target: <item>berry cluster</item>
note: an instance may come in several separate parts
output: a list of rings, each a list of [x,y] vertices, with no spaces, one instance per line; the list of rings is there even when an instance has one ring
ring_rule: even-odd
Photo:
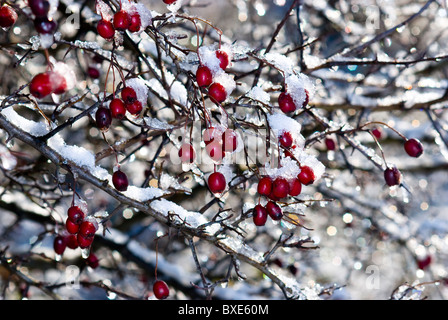
[[[3,5],[0,9],[0,27],[4,28],[8,28],[14,25],[18,18],[18,15],[16,11],[11,7],[7,5]]]
[[[207,47],[202,47],[198,49],[198,54],[200,61],[200,65],[196,72],[196,80],[199,87],[204,89],[208,87],[208,94],[211,100],[216,103],[219,104],[225,101],[234,88],[234,81],[224,72],[230,64],[231,58],[231,52],[223,49],[214,50]]]
[[[85,249],[90,247],[94,239],[95,234],[98,229],[98,224],[95,218],[91,216],[86,215],[85,211],[80,206],[72,205],[68,210],[67,214],[68,216],[66,222],[66,229],[69,234],[76,235],[78,245],[81,249]]]
[[[54,251],[57,255],[62,256],[66,249],[67,248],[75,250],[79,247],[78,242],[76,235],[72,234],[68,234],[66,232],[57,235],[54,239],[53,246]],[[94,269],[99,266],[99,259],[91,250],[85,260],[88,266]]]
[[[51,94],[61,95],[71,89],[74,85],[74,74],[68,66],[61,62],[51,63],[49,70],[38,74],[34,76],[29,85],[29,89],[31,94],[38,99],[42,99]]]
[[[128,1],[120,2],[120,9],[112,15],[110,14],[101,1],[98,2],[102,4],[97,7],[101,17],[97,24],[97,33],[103,38],[111,42],[115,35],[115,31],[121,31],[123,32],[127,30],[134,34],[142,31],[149,25],[148,17],[150,17],[149,11],[142,5],[129,2]]]

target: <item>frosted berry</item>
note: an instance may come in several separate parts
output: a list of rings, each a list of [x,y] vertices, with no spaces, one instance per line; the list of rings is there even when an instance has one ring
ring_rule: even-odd
[[[293,142],[293,138],[290,132],[283,132],[279,137],[279,142],[282,146],[286,148],[290,148],[292,146]]]
[[[131,15],[131,22],[128,28],[129,31],[132,32],[137,32],[140,30],[141,26],[141,20],[140,15],[139,13],[135,13]]]
[[[279,205],[274,202],[271,201],[267,203],[266,208],[268,214],[272,219],[276,221],[281,220],[282,216],[283,218],[283,214],[282,210]]]
[[[50,76],[50,81],[53,88],[53,93],[58,94],[62,94],[66,92],[67,90],[67,82],[65,77],[59,73],[57,72],[49,72]]]
[[[196,73],[196,80],[199,86],[202,87],[207,87],[212,84],[213,78],[213,76],[211,70],[206,66],[199,66]]]
[[[28,4],[33,14],[37,17],[46,17],[49,12],[50,8],[50,4],[49,1],[45,0],[28,0]]]
[[[113,19],[113,25],[115,29],[120,30],[124,30],[128,29],[131,24],[131,17],[128,12],[124,11],[125,10],[121,10],[117,12],[116,12]]]
[[[294,112],[297,108],[293,99],[291,95],[286,92],[282,92],[279,96],[278,101],[280,109],[285,113],[289,113]]]
[[[143,106],[141,102],[139,100],[135,100],[133,103],[127,104],[125,106],[129,113],[135,116],[138,116],[141,112],[143,110]]]
[[[112,181],[115,188],[119,191],[126,191],[129,185],[128,179],[126,174],[122,171],[120,170],[118,170],[114,172],[112,176]]]
[[[9,6],[5,5],[0,8],[0,27],[4,28],[8,28],[12,26],[17,21],[18,17],[18,16],[15,10]]]
[[[65,250],[67,245],[66,238],[60,235],[59,235],[55,237],[53,245],[55,253],[61,255],[63,254]]]
[[[112,100],[109,106],[109,108],[111,112],[112,117],[120,120],[125,118],[126,112],[126,108],[124,102],[120,99],[118,98],[116,98]]]
[[[124,87],[122,91],[121,92],[121,97],[125,104],[131,104],[137,101],[137,95],[134,89],[130,87]]]
[[[52,93],[54,89],[52,84],[50,72],[46,72],[45,73],[41,73],[36,75],[32,80],[30,83],[29,88],[31,94],[37,98],[40,99],[45,97]]]
[[[303,166],[301,167],[301,171],[298,175],[298,178],[300,182],[304,185],[309,185],[314,183],[315,179],[315,175],[313,169],[308,166]]]
[[[220,141],[215,140],[215,141],[212,142],[206,145],[206,151],[208,155],[213,161],[218,162],[222,160],[225,156],[225,151],[224,153],[223,147]]]
[[[268,215],[266,208],[259,204],[255,206],[253,210],[253,221],[256,226],[263,226],[266,224]]]
[[[185,163],[193,163],[195,158],[195,153],[194,149],[192,145],[188,143],[184,143],[181,147],[178,152],[178,155],[182,162]]]
[[[384,176],[386,183],[388,186],[392,186],[399,185],[401,182],[401,174],[399,170],[395,167],[388,167],[384,172]]]
[[[273,183],[273,187],[272,191],[274,196],[277,198],[281,199],[287,197],[289,192],[289,184],[286,179],[279,177],[275,179]]]
[[[213,141],[214,141],[214,136],[216,129],[214,127],[210,127],[206,129],[205,129],[203,133],[203,140],[206,145],[207,145]]]
[[[269,196],[272,191],[272,185],[273,183],[271,178],[269,177],[265,177],[261,178],[259,182],[258,181],[257,191],[260,195]]]
[[[412,157],[420,157],[423,153],[423,146],[421,142],[417,139],[413,139],[408,139],[404,144],[404,148],[407,154]]]
[[[115,33],[115,29],[113,25],[110,21],[102,19],[102,20],[99,21],[97,25],[97,31],[99,35],[103,38],[107,40],[111,40],[114,37]]]
[[[66,221],[66,230],[71,234],[77,234],[79,230],[79,224],[77,224],[72,221],[68,218]]]
[[[34,26],[37,32],[41,34],[51,34],[55,32],[57,28],[57,24],[54,20],[50,20],[46,17],[37,17],[34,21]]]
[[[217,83],[213,83],[209,88],[209,89],[208,93],[211,99],[216,103],[221,103],[225,101],[227,97],[227,93],[225,89],[221,84]]]
[[[112,122],[112,116],[109,108],[103,107],[99,107],[96,112],[95,117],[96,123],[98,128],[102,131],[107,131],[109,128]]]
[[[228,54],[225,51],[221,50],[217,50],[216,53],[216,57],[219,59],[220,63],[220,67],[223,71],[224,70],[228,67],[229,63],[230,63]]]
[[[293,179],[290,183],[289,194],[291,196],[297,196],[301,193],[302,189],[302,184],[298,178],[297,179]]]
[[[227,152],[234,152],[237,148],[237,143],[238,137],[235,131],[231,129],[226,129],[223,134],[222,136],[223,150]]]
[[[225,178],[223,174],[219,172],[214,172],[209,176],[208,181],[208,185],[212,193],[220,193],[224,191],[226,187],[227,183]]]
[[[160,280],[157,280],[153,285],[153,292],[156,298],[160,300],[166,299],[169,295],[169,290],[168,286],[164,281]]]

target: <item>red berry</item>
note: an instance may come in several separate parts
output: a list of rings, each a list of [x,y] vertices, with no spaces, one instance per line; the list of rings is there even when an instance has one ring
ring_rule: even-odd
[[[192,145],[188,143],[184,143],[181,147],[178,152],[178,155],[182,162],[185,163],[193,163],[193,162],[195,158],[195,153],[194,149]]]
[[[205,129],[203,133],[203,140],[206,145],[207,145],[213,141],[214,139],[215,128],[214,127],[210,127],[206,129]]]
[[[87,220],[81,223],[78,234],[79,237],[79,235],[87,240],[93,239],[94,236],[97,230],[97,226],[93,223],[91,221],[87,221]],[[80,245],[81,247],[81,242]]]
[[[131,23],[128,29],[131,32],[137,32],[140,30],[141,26],[141,19],[139,13],[133,13],[131,17]]]
[[[143,110],[143,106],[141,102],[139,100],[135,100],[134,102],[130,104],[126,104],[125,106],[130,114],[135,115],[133,116],[138,116],[141,112]]]
[[[264,226],[267,220],[268,214],[266,208],[259,204],[255,206],[253,210],[253,221],[256,226]]]
[[[70,249],[74,249],[78,248],[78,243],[77,236],[75,234],[71,234],[66,237],[67,245]]]
[[[309,92],[306,88],[304,91],[305,91],[305,96],[306,94],[305,100],[302,105],[302,107],[306,107],[308,105],[309,101]]]
[[[95,116],[96,123],[98,128],[102,131],[107,131],[109,128],[112,122],[112,116],[110,110],[110,109],[100,106],[97,110]]]
[[[292,100],[292,96],[286,92],[282,92],[279,96],[278,101],[280,109],[285,113],[289,113],[294,112],[297,108],[293,99]]]
[[[423,153],[423,146],[421,142],[417,139],[413,139],[408,139],[404,144],[404,148],[407,154],[412,157],[420,157]]]
[[[225,89],[221,84],[217,83],[213,83],[209,88],[209,89],[208,93],[212,101],[213,101],[216,103],[221,103],[225,101],[227,97],[227,93]]]
[[[60,235],[59,235],[55,237],[53,245],[55,253],[61,255],[63,254],[66,248],[67,244],[66,238]]]
[[[199,66],[196,73],[196,80],[199,86],[202,87],[207,87],[212,84],[213,78],[213,76],[211,70],[206,66]]]
[[[126,174],[120,170],[118,170],[114,172],[112,176],[112,181],[115,188],[119,191],[126,191],[129,185],[128,179]]]
[[[46,73],[41,73],[36,75],[32,80],[30,83],[29,88],[31,94],[37,98],[40,99],[45,97],[53,92],[54,88],[52,84],[51,78],[51,74],[48,72],[44,72]]]
[[[290,183],[289,195],[292,196],[298,196],[301,192],[302,188],[302,184],[299,179],[293,179]]]
[[[399,170],[395,167],[388,167],[384,172],[384,176],[386,183],[388,186],[392,186],[399,185],[401,182],[401,174]]]
[[[99,265],[99,260],[95,254],[91,252],[90,253],[88,257],[87,257],[86,261],[89,267],[93,268],[94,269],[98,267]]]
[[[219,172],[214,172],[209,176],[208,181],[208,185],[212,193],[220,193],[224,191],[226,187],[227,183],[225,178],[223,174]]]
[[[48,17],[37,17],[34,21],[34,26],[37,32],[41,34],[51,34],[55,32],[57,28],[57,23],[53,20],[49,20]]]
[[[327,137],[325,140],[325,144],[328,150],[332,151],[336,149],[336,145],[335,141],[331,138]]]
[[[293,143],[293,139],[291,133],[289,132],[283,132],[279,137],[279,142],[282,146],[286,148],[290,148],[291,147]]]
[[[372,129],[371,133],[372,131],[372,133],[378,140],[381,139],[382,135],[382,131],[380,127],[375,127],[377,128]]]
[[[272,179],[269,177],[262,177],[258,183],[258,185],[257,190],[260,195],[269,196],[272,190]]]
[[[121,10],[117,12],[116,12],[113,19],[113,25],[115,29],[120,30],[124,30],[128,29],[131,24],[131,17],[128,12],[124,11],[125,10]]]
[[[8,28],[12,26],[17,21],[18,17],[18,16],[15,10],[9,6],[5,5],[0,8],[0,27],[4,28]]]
[[[89,238],[84,237],[81,233],[78,233],[77,236],[77,240],[78,246],[82,249],[84,249],[90,247],[93,241],[93,236]]]
[[[134,89],[130,87],[124,87],[121,92],[121,97],[125,104],[131,104],[137,101],[137,95]]]
[[[432,260],[431,256],[429,255],[426,256],[417,260],[417,264],[419,269],[424,270],[431,264]]]
[[[94,67],[88,67],[88,68],[87,72],[90,78],[94,79],[98,79],[100,77],[100,73],[98,69]]]
[[[66,229],[70,234],[74,234],[78,233],[79,229],[79,224],[77,224],[72,221],[68,218],[66,221]]]
[[[68,209],[67,216],[68,214],[68,219],[74,223],[79,225],[80,224],[84,221],[85,215],[85,213],[77,206],[72,206]]]
[[[109,108],[111,112],[112,117],[116,118],[117,119],[124,119],[124,118],[126,114],[126,108],[124,103],[121,99],[117,98],[116,98],[112,100],[109,106]]]
[[[237,143],[238,137],[234,130],[230,129],[226,129],[223,134],[222,136],[223,150],[227,152],[234,152],[237,148]]]
[[[45,0],[28,0],[28,4],[33,14],[37,17],[46,17],[49,12],[50,8],[50,4],[49,1]]]
[[[169,5],[174,3],[178,0],[163,0],[164,3]]]
[[[216,51],[216,56],[220,61],[220,68],[224,70],[228,67],[229,63],[230,63],[228,54],[224,51],[223,50],[220,50]]]
[[[169,290],[168,286],[164,281],[160,280],[159,280],[155,282],[153,286],[153,292],[156,298],[160,300],[165,299],[169,296]]]
[[[279,177],[275,179],[273,183],[273,195],[278,198],[281,199],[287,197],[289,192],[289,184],[286,179]]]
[[[303,185],[308,185],[313,184],[315,180],[315,176],[314,172],[311,167],[306,166],[302,166],[301,168],[301,172],[299,173],[298,178]]]
[[[213,161],[218,162],[222,160],[225,156],[225,151],[224,153],[223,147],[220,141],[213,141],[206,146],[206,151],[208,155]]]
[[[102,20],[99,21],[97,25],[97,31],[100,36],[105,39],[110,40],[114,37],[115,33],[115,30],[113,25],[110,21],[102,19]]]
[[[277,221],[282,219],[283,214],[282,210],[279,205],[274,202],[271,201],[267,203],[266,208],[267,211],[269,216],[274,220]]]

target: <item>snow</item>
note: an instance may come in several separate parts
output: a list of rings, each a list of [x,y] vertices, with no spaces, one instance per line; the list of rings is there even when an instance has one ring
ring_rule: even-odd
[[[283,178],[287,180],[292,180],[297,178],[297,176],[301,171],[299,164],[294,160],[289,157],[281,158],[279,167],[272,167],[270,163],[266,163],[262,171],[262,175],[271,177],[273,179],[279,177]]]
[[[147,104],[148,94],[149,89],[146,85],[145,80],[143,80],[139,78],[133,78],[126,81],[126,86],[130,87],[135,90],[135,91],[137,95],[137,100],[141,102],[144,107]]]
[[[114,15],[113,11],[111,9],[106,3],[101,0],[96,0],[96,11],[102,18],[103,19],[107,21],[111,21]]]
[[[160,189],[152,187],[141,188],[136,186],[131,185],[122,193],[127,197],[140,202],[145,202],[161,196],[165,195],[164,191]]]
[[[150,207],[157,212],[165,216],[172,215],[173,218],[179,222],[177,223],[184,224],[190,228],[197,228],[200,226],[209,222],[203,215],[198,212],[194,212],[186,210],[181,206],[173,202],[166,199],[162,199],[158,200],[151,201]],[[219,224],[211,224],[205,228],[205,232],[212,235],[218,231],[220,227]]]
[[[33,136],[38,137],[43,136],[49,132],[49,126],[43,122],[38,122],[26,119],[17,113],[11,106],[2,110],[1,114],[17,127]]]
[[[250,91],[246,93],[246,95],[247,97],[260,102],[267,105],[270,103],[270,97],[269,93],[265,92],[260,86],[255,86],[251,88]]]

